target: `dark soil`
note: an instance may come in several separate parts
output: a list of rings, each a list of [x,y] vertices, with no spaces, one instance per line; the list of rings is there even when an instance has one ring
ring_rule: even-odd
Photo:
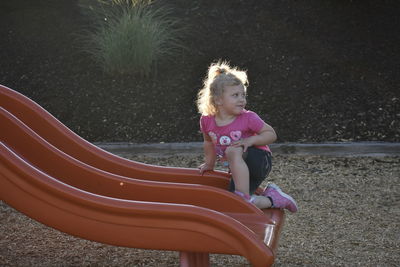
[[[269,0],[265,1],[185,1],[179,0],[163,1],[174,8],[174,13],[188,29],[183,43],[188,48],[172,60],[159,66],[150,79],[106,74],[85,54],[80,51],[76,36],[88,25],[74,0],[3,0],[0,4],[0,34],[2,38],[0,45],[0,83],[31,97],[80,135],[91,141],[174,142],[201,141],[198,129],[198,117],[194,101],[208,65],[219,59],[229,60],[232,64],[248,70],[250,82],[248,108],[255,111],[277,130],[280,142],[375,141],[400,142],[400,80],[399,76],[400,34],[400,1],[348,1],[344,0],[312,1]]]

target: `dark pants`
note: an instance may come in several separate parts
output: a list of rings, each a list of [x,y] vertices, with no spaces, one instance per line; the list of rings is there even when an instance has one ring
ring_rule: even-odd
[[[245,153],[243,154],[243,158],[248,167],[249,171],[249,175],[250,181],[249,180],[250,190],[250,195],[254,193],[255,191],[266,178],[270,172],[272,167],[272,157],[270,152],[260,149],[253,147],[249,147]],[[229,191],[234,192],[235,190],[235,185],[233,179],[231,179]]]

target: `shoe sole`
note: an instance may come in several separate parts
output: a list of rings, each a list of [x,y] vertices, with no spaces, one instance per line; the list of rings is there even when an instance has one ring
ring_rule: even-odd
[[[289,195],[283,192],[276,184],[271,183],[269,184],[268,185],[268,186],[273,188],[273,189],[277,190],[279,194],[285,198],[290,200],[295,205],[296,209],[296,210],[292,212],[296,212],[298,211],[298,207],[296,201]]]

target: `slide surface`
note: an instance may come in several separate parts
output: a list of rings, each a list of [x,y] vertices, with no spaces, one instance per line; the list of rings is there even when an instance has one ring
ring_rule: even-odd
[[[83,162],[100,169],[113,173],[129,177],[134,177],[139,175],[141,179],[155,180],[184,183],[204,184],[228,189],[229,177],[227,173],[217,171],[208,173],[203,176],[199,174],[197,170],[184,168],[173,168],[150,165],[132,161],[122,158],[107,152],[88,142],[76,134],[64,125],[48,112],[35,102],[21,94],[7,87],[0,85],[0,106],[10,112],[48,142],[62,151]]]
[[[36,220],[49,226],[72,235],[99,242],[120,246],[149,249],[172,250],[191,253],[212,253],[235,254],[244,256],[255,266],[267,266],[273,263],[284,215],[283,211],[276,209],[260,210],[224,189],[227,184],[227,175],[221,172],[214,172],[205,177],[197,175],[197,170],[177,168],[166,168],[138,163],[120,158],[99,149],[75,135],[53,117],[32,101],[6,87],[0,87],[0,126],[0,199],[21,212]],[[87,151],[88,155],[97,155],[101,161],[127,167],[128,175],[102,168],[91,162],[75,155],[83,151]],[[59,131],[55,138],[36,129],[47,124],[52,133]],[[10,95],[22,98],[26,103],[19,106],[10,100]],[[64,151],[64,146],[71,146],[72,142],[77,144],[75,149]],[[22,112],[10,103],[27,110]]]

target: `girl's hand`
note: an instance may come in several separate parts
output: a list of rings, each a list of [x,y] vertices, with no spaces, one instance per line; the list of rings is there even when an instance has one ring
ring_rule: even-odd
[[[204,175],[202,174],[207,171],[211,171],[214,170],[214,166],[212,166],[206,163],[204,163],[199,166],[199,170],[200,174]]]
[[[249,138],[241,139],[232,143],[231,146],[236,147],[243,147],[243,152],[246,152],[248,147],[254,146],[253,145],[253,143],[250,136]]]

